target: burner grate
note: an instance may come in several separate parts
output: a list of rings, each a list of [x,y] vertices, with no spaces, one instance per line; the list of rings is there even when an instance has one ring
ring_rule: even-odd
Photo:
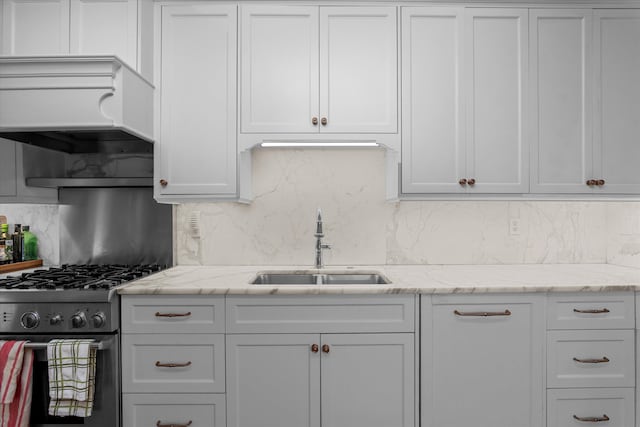
[[[128,282],[164,269],[166,266],[154,264],[150,265],[64,265],[47,269],[39,269],[32,272],[23,273],[18,276],[8,276],[0,280],[0,289],[15,290],[33,289],[42,290],[109,290],[123,283]]]

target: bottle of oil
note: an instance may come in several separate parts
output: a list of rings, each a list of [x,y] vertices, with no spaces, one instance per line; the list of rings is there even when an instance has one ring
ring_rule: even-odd
[[[21,227],[21,224],[15,224],[14,232],[12,236],[13,250],[13,262],[19,262],[23,261],[23,235]]]
[[[10,261],[6,254],[6,245],[8,226],[7,224],[0,224],[0,264],[2,264],[6,263]]]
[[[8,263],[13,261],[13,244],[12,237],[8,231],[8,224],[4,223],[5,224],[0,224],[0,239],[4,241],[5,245],[4,247],[5,259],[4,263]]]
[[[30,231],[30,227],[27,225],[22,226],[23,234],[23,261],[36,260],[37,258],[37,237]]]

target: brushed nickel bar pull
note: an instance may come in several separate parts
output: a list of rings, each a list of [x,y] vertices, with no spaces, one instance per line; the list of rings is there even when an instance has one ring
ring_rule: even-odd
[[[180,363],[161,363],[160,361],[156,361],[155,364],[156,367],[179,368],[177,367],[187,367],[191,365],[192,364],[191,360],[185,363],[178,364]]]
[[[181,313],[164,313],[156,312],[155,315],[157,317],[166,317],[170,318],[179,317],[186,317],[191,316],[192,313],[191,312]]]
[[[191,425],[192,424],[192,420],[189,421],[185,424],[162,424],[160,420],[158,420],[156,424],[157,427],[187,427]]]
[[[592,364],[603,363],[607,363],[611,360],[606,357],[602,357],[601,359],[579,359],[575,357],[574,356],[573,360],[579,363]]]
[[[605,414],[601,417],[578,417],[577,415],[573,415],[573,418],[579,421],[586,422],[603,422],[608,421],[611,419]]]
[[[578,309],[574,308],[573,311],[577,313],[590,314],[599,314],[608,313],[611,311],[610,310],[606,308],[600,309]]]
[[[507,309],[502,312],[462,312],[456,309],[455,311],[454,309],[454,314],[458,316],[482,317],[503,316],[510,316],[511,312]]]

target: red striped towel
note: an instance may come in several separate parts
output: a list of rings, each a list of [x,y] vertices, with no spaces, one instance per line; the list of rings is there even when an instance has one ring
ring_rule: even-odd
[[[29,421],[32,395],[31,391],[32,385],[33,353],[32,349],[24,349],[26,341],[0,341],[0,427],[29,427]]]

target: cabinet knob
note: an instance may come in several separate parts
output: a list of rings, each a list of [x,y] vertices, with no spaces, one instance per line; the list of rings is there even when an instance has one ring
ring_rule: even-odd
[[[462,185],[462,186],[467,184],[467,180],[464,178],[463,178],[459,180],[459,184]]]
[[[596,185],[596,180],[591,179],[586,181],[586,185],[591,186]]]
[[[319,348],[318,344],[313,344],[311,347],[311,351],[314,353],[318,353],[319,349]]]
[[[328,344],[324,344],[322,347],[322,351],[325,353],[329,353],[330,351],[330,346]]]
[[[161,179],[159,182],[162,187],[166,187],[168,185],[168,181],[164,180],[166,179]]]
[[[321,120],[321,124],[324,126],[326,126],[328,122],[327,118],[326,117],[322,117]]]
[[[468,185],[469,185],[473,186],[476,182],[477,181],[473,178],[467,180]]]
[[[599,186],[603,186],[605,184],[605,180],[604,179],[600,179],[596,181],[596,185]]]
[[[313,125],[317,125],[318,123],[318,118],[316,117],[312,117],[312,123]]]

